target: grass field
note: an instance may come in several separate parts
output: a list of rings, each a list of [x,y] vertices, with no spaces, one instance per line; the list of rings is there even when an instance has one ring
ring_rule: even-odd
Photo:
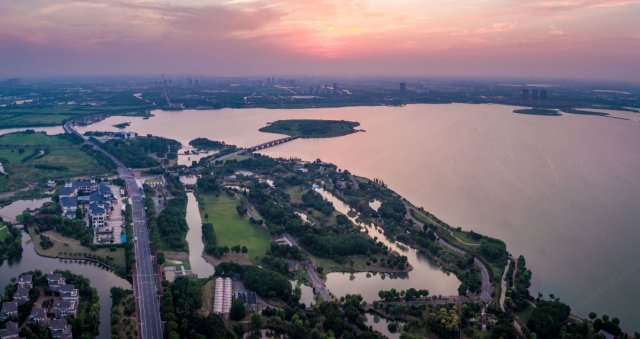
[[[115,248],[115,251],[112,251],[108,248],[103,248],[92,250],[88,247],[82,246],[78,240],[66,237],[65,237],[54,231],[48,231],[43,233],[48,236],[54,245],[46,250],[40,245],[40,235],[35,233],[30,228],[29,232],[33,239],[37,254],[38,253],[46,256],[55,257],[62,256],[62,257],[83,259],[85,256],[90,255],[96,256],[102,258],[104,262],[106,262],[113,266],[125,267],[125,257],[124,248]]]
[[[105,113],[122,114],[132,112],[142,112],[147,108],[144,106],[113,106],[106,105],[102,106],[61,106],[39,107],[22,107],[0,108],[0,128],[34,127],[39,126],[50,126],[61,125],[66,120],[71,118],[99,113]]]
[[[252,225],[246,217],[241,217],[237,214],[236,207],[239,203],[236,199],[223,195],[216,197],[212,195],[200,195],[199,200],[203,203],[204,208],[201,212],[203,222],[213,223],[218,246],[226,246],[231,247],[237,245],[248,247],[248,256],[253,259],[257,256],[261,256],[265,254],[270,247],[271,239],[269,233],[264,229],[256,225]],[[204,217],[208,214],[208,218]]]
[[[90,176],[107,174],[108,170],[101,165],[93,158],[79,148],[60,149],[52,148],[45,151],[47,145],[63,145],[71,143],[61,136],[49,136],[44,133],[25,133],[19,132],[0,136],[0,144],[9,145],[43,145],[42,149],[0,149],[0,158],[7,175],[0,175],[0,192],[11,191],[25,187],[34,182],[45,182],[50,179],[54,180],[63,179],[79,176]]]
[[[8,235],[9,235],[9,231],[7,227],[4,225],[0,224],[0,242],[4,242]]]

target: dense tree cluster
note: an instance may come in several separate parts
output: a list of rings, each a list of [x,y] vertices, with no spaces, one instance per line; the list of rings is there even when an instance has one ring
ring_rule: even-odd
[[[11,257],[22,254],[23,249],[21,244],[22,238],[22,231],[10,224],[4,224],[0,218],[0,228],[6,227],[6,235],[3,242],[0,243],[0,258],[4,259],[5,258]]]
[[[210,314],[206,317],[201,316],[198,311],[202,305],[202,281],[192,277],[178,277],[173,283],[163,282],[163,293],[161,303],[163,320],[166,324],[165,331],[169,339],[189,338],[194,339],[219,338],[234,338],[234,335],[226,329],[223,319],[217,314]]]
[[[206,138],[197,138],[190,141],[189,144],[190,145],[195,148],[209,150],[214,150],[222,148],[228,145],[224,142],[211,140]]]
[[[287,277],[279,273],[266,269],[262,269],[255,266],[244,266],[228,262],[223,262],[216,267],[216,276],[232,276],[238,273],[248,289],[254,291],[260,296],[270,298],[278,298],[286,301],[290,301],[292,297],[292,287]]]
[[[429,295],[429,291],[425,289],[420,289],[418,290],[414,288],[410,288],[406,290],[399,291],[393,288],[389,290],[382,290],[378,292],[379,297],[385,301],[402,300],[409,301],[417,299],[426,297]]]
[[[177,178],[167,178],[167,187],[172,197],[167,201],[166,206],[156,218],[155,204],[153,200],[153,190],[149,187],[145,185],[145,193],[146,197],[145,204],[147,211],[147,223],[154,241],[160,240],[165,249],[176,251],[187,251],[187,244],[185,239],[188,229],[188,225],[186,221],[186,216],[187,196],[183,189],[181,184]]]
[[[177,159],[177,152],[182,145],[177,141],[160,137],[149,136],[132,139],[123,140],[121,139],[112,139],[105,142],[102,145],[106,150],[124,163],[127,167],[138,168],[154,167],[159,165],[158,161],[149,154],[152,154],[161,159]]]
[[[527,327],[531,332],[536,334],[538,338],[554,338],[558,337],[561,328],[566,322],[570,315],[571,310],[569,306],[557,300],[545,301],[547,300],[541,300],[537,305],[527,323]]]
[[[313,190],[309,190],[301,197],[305,207],[314,209],[318,211],[327,216],[331,215],[334,210],[332,203],[326,200],[318,193]]]
[[[507,291],[507,298],[504,299],[507,306],[515,311],[518,311],[529,307],[529,301],[531,297],[529,292],[529,288],[531,284],[532,272],[526,266],[525,258],[521,255],[519,256],[515,265],[515,279],[513,282],[513,287]]]

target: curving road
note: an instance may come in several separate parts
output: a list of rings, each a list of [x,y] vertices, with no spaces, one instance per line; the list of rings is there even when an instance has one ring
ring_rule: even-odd
[[[482,277],[482,287],[480,295],[478,296],[480,300],[485,301],[489,301],[491,298],[492,287],[489,272],[487,266],[480,260],[474,256],[474,264],[480,269]],[[468,253],[462,249],[448,242],[435,232],[434,233],[436,236],[438,244],[439,244],[459,254],[463,255],[467,255]],[[410,214],[411,206],[405,204],[407,209],[407,213],[406,217],[411,220],[417,225],[422,225],[423,223],[415,218]]]
[[[125,181],[132,207],[132,211],[134,238],[135,261],[134,272],[134,293],[136,297],[136,308],[139,324],[139,338],[146,339],[158,339],[163,338],[163,327],[160,315],[160,304],[158,292],[158,276],[155,270],[154,259],[152,255],[145,213],[144,196],[136,182],[132,171],[119,160],[109,153],[76,131],[70,121],[63,126],[66,133],[73,134],[81,137],[85,140],[85,144],[91,145],[94,149],[103,153],[115,162],[119,176]]]

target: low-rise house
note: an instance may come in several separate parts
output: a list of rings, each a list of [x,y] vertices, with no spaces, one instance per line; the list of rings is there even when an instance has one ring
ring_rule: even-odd
[[[71,300],[65,300],[61,299],[54,302],[53,306],[51,307],[50,312],[54,314],[55,318],[60,319],[65,319],[69,316],[77,316],[77,309],[78,305],[77,301]]]
[[[15,301],[6,301],[2,303],[2,306],[0,310],[0,320],[4,321],[10,319],[17,319],[18,313],[18,303]]]
[[[91,226],[96,229],[104,226],[107,219],[107,210],[103,207],[105,206],[98,203],[91,203],[89,210],[90,214]]]
[[[46,275],[48,285],[51,290],[57,293],[60,287],[61,286],[66,284],[66,280],[62,274],[56,273],[51,273]]]
[[[44,309],[39,307],[33,307],[28,318],[28,323],[37,325],[42,326],[46,325],[48,319],[46,315],[46,313]]]
[[[8,322],[7,322],[4,329],[0,329],[0,339],[8,339],[19,338],[19,331],[18,324],[14,322],[10,321]]]
[[[29,293],[30,289],[28,287],[22,286],[18,286],[17,290],[14,292],[13,296],[13,300],[17,302],[20,306],[21,305],[28,302],[29,300]]]
[[[293,272],[297,271],[301,268],[301,264],[299,261],[293,260],[288,260],[288,270],[289,272]]]
[[[65,300],[69,300],[78,301],[79,297],[78,290],[74,285],[70,284],[66,284],[61,286],[60,285],[59,292],[61,299]]]
[[[34,287],[33,286],[33,278],[31,274],[23,274],[18,277],[18,282],[17,280],[18,286],[22,286],[30,288]]]
[[[74,216],[78,206],[78,202],[76,197],[60,197],[59,199],[61,208],[64,215],[69,214],[66,212],[73,212]]]
[[[62,319],[55,319],[50,322],[49,327],[48,327],[51,333],[53,339],[72,339],[72,334],[71,327],[66,320]]]

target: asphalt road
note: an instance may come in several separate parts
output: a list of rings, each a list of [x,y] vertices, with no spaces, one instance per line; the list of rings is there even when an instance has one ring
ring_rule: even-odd
[[[487,266],[481,261],[477,258],[474,257],[474,264],[480,269],[482,278],[482,287],[480,295],[478,297],[483,301],[489,301],[491,298],[492,287],[488,270]],[[453,251],[462,255],[466,255],[468,253],[460,248],[459,248],[448,242],[436,233],[437,243]],[[407,206],[407,217],[411,220],[417,225],[421,225],[424,224],[412,216],[410,212],[410,206]]]
[[[119,160],[75,131],[75,130],[69,121],[64,126],[65,132],[81,136],[85,139],[85,143],[92,145],[95,149],[102,152],[109,157],[116,163],[119,176],[125,181],[127,190],[132,206],[133,229],[135,238],[128,241],[134,241],[135,259],[134,274],[134,292],[136,299],[136,308],[139,325],[140,334],[139,338],[146,339],[158,339],[163,338],[163,327],[160,315],[160,303],[158,291],[158,276],[155,271],[154,258],[152,257],[149,236],[146,219],[143,193],[136,183],[133,172],[129,169]]]

